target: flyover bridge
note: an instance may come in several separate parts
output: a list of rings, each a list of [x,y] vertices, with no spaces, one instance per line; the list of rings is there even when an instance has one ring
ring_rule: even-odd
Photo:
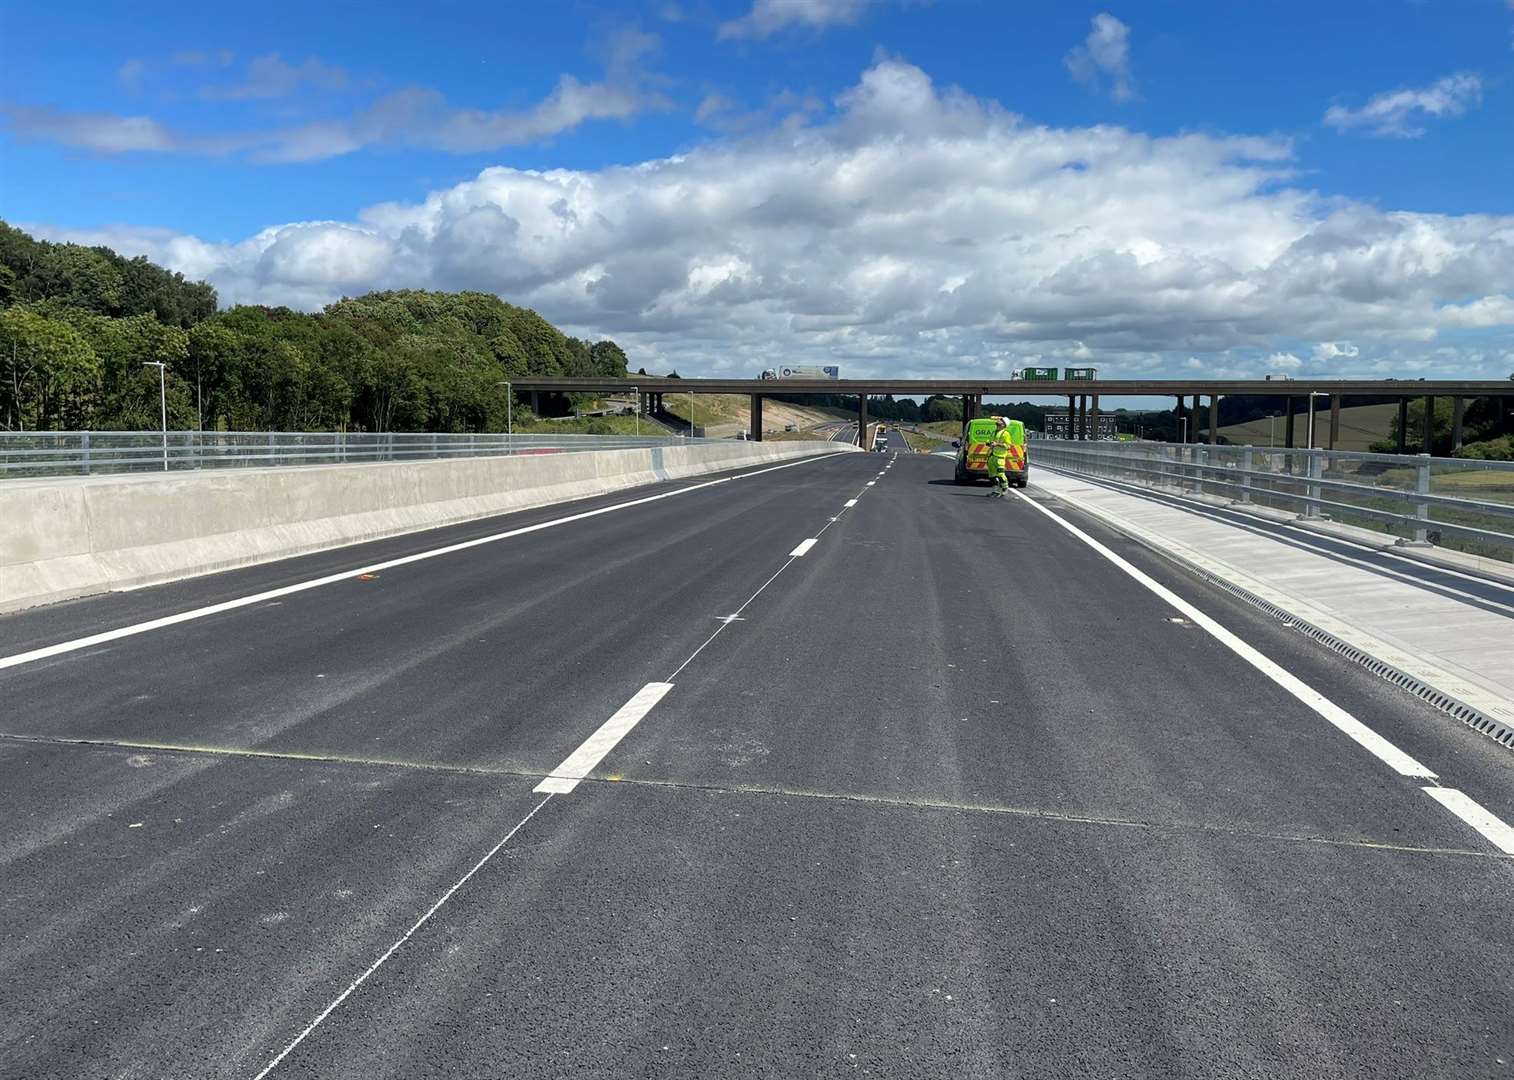
[[[1295,418],[1300,399],[1307,405],[1315,396],[1329,399],[1328,448],[1334,449],[1339,433],[1341,399],[1346,396],[1395,397],[1399,405],[1399,453],[1404,452],[1409,401],[1425,399],[1427,434],[1436,397],[1453,400],[1453,446],[1461,446],[1464,411],[1468,398],[1491,397],[1503,411],[1514,396],[1514,380],[1398,380],[1394,379],[1228,380],[1113,379],[1109,380],[1009,380],[860,379],[834,380],[674,379],[637,376],[629,379],[537,378],[511,380],[514,390],[539,398],[540,393],[638,393],[643,411],[659,411],[666,394],[743,394],[751,397],[751,439],[762,439],[762,401],[768,395],[857,395],[859,430],[867,430],[867,397],[888,394],[916,397],[937,395],[961,397],[966,420],[978,415],[985,397],[1066,397],[1075,438],[1086,439],[1097,430],[1101,396],[1176,398],[1178,416],[1198,418],[1207,396],[1209,442],[1217,442],[1218,401],[1223,395],[1272,396],[1285,401],[1285,447],[1295,447]],[[1199,423],[1187,423],[1188,441],[1198,442]]]

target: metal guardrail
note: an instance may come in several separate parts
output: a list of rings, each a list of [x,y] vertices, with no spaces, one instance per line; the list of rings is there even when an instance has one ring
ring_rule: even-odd
[[[1439,545],[1514,562],[1514,463],[1452,458],[1257,447],[1139,442],[1096,442],[1038,439],[1031,448],[1032,464],[1175,492],[1227,498],[1237,505],[1255,505],[1298,512],[1302,520],[1345,520],[1394,535],[1404,543]]]
[[[0,432],[0,480],[53,475],[81,475],[233,467],[259,467],[404,461],[463,457],[527,455],[722,443],[713,439],[603,435],[572,435],[397,433],[171,432],[156,432]]]

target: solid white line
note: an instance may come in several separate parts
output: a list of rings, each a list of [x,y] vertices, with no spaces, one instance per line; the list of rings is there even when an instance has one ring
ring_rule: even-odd
[[[1016,489],[1013,494],[1075,536],[1146,588],[1205,630],[1222,644],[1401,775],[1434,779],[1435,773],[1379,735],[1342,708],[1249,645],[1203,612],[1150,577],[1091,536]]]
[[[1460,790],[1431,786],[1422,788],[1429,795],[1481,834],[1506,854],[1514,856],[1514,829]]]
[[[804,556],[818,542],[817,538],[809,538],[801,542],[790,554],[791,559]]]
[[[646,714],[673,688],[672,682],[653,682],[647,684],[607,720],[557,767],[534,788],[537,793],[565,794],[572,791]]]
[[[1374,555],[1412,565],[1420,570],[1457,577],[1483,586],[1514,592],[1514,584],[1457,570],[1443,565],[1401,554],[1383,546],[1375,546],[1285,521],[1278,521],[1258,515],[1239,505],[1218,506],[1166,491],[1152,493],[1180,503],[1186,508],[1219,522],[1250,530],[1260,535],[1271,536],[1267,530],[1229,520],[1217,512],[1228,512],[1265,526],[1290,532],[1289,541],[1316,552],[1391,574],[1396,572],[1364,560],[1355,560],[1331,549],[1327,544],[1342,545]],[[1484,603],[1504,606],[1497,602],[1456,590],[1449,586],[1410,575],[1398,575],[1411,582],[1456,593]],[[1112,490],[1119,491],[1140,485],[1125,485],[1070,473],[1061,474],[1098,484],[1102,482]]]
[[[867,482],[866,486],[875,486],[876,481],[870,481],[868,482]]]
[[[706,482],[591,510],[368,565],[346,569],[333,574],[146,621],[0,658],[0,670],[72,652],[128,637],[234,610],[346,580],[540,531],[700,490],[748,477],[827,459],[840,454],[827,454]]]
[[[1220,512],[1227,509],[1183,499],[1183,509],[1198,516],[1278,542],[1292,544],[1326,557],[1398,579],[1425,590],[1456,597],[1514,614],[1514,606],[1446,585],[1335,551],[1321,544],[1321,535],[1298,527],[1270,521],[1239,511],[1233,511],[1252,520],[1295,531],[1303,535],[1282,537],[1268,529],[1228,519]],[[1420,561],[1408,560],[1424,571],[1451,574],[1484,584],[1502,588],[1509,588],[1491,579],[1476,578]],[[1330,541],[1361,548],[1379,555],[1402,559],[1390,552],[1365,547],[1346,540],[1328,537]],[[1317,543],[1308,543],[1304,537],[1312,539]]]
[[[847,501],[844,505],[847,508],[851,508],[857,506],[858,500],[856,499],[852,499]]]
[[[444,893],[409,929],[311,1021],[309,1025],[257,1074],[254,1080],[262,1080],[276,1067],[336,1009],[354,992],[408,940],[465,884],[502,849],[505,845],[551,798],[550,793],[512,828],[465,874]]]

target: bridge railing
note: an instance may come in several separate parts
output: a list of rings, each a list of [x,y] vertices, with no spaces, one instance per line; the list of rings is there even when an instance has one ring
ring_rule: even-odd
[[[1388,533],[1407,543],[1438,545],[1514,562],[1514,463],[1452,458],[1260,447],[1132,442],[1038,440],[1032,444],[1032,464],[1182,494],[1203,496],[1297,513],[1302,520],[1335,520]]]
[[[392,433],[207,432],[184,431],[154,432],[0,432],[0,480],[55,475],[79,475],[232,467],[256,467],[406,461],[447,458],[562,453],[710,443],[721,440],[613,435]]]

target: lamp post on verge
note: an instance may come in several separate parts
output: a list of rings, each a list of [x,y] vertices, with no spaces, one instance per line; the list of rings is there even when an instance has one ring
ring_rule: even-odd
[[[506,398],[507,404],[507,454],[513,452],[513,386],[509,380],[496,381],[495,386],[504,386],[507,390]]]
[[[1322,396],[1329,396],[1323,391],[1309,391],[1309,409],[1307,442],[1309,451],[1314,449],[1315,415],[1314,398]]]
[[[166,363],[162,361],[145,361],[142,366],[152,366],[158,368],[160,377],[160,410],[162,441],[162,462],[164,471],[168,471],[168,452],[166,428]]]

